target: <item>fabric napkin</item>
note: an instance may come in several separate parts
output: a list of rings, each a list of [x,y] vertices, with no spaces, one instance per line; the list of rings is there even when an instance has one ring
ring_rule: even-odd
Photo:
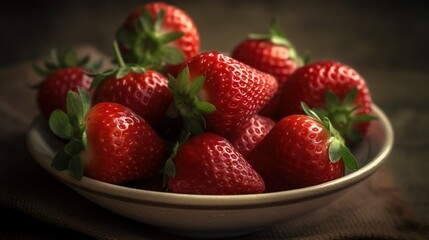
[[[49,229],[54,229],[61,237],[74,236],[68,234],[75,233],[82,237],[86,236],[98,239],[182,239],[151,226],[122,217],[106,210],[85,199],[45,172],[33,159],[26,147],[26,134],[33,120],[38,114],[35,99],[35,91],[27,87],[39,79],[32,71],[30,62],[0,68],[0,151],[1,155],[0,180],[0,207],[19,213],[32,219]],[[238,239],[424,239],[428,229],[427,223],[416,222],[411,214],[411,208],[402,196],[401,189],[397,186],[388,167],[382,167],[373,175],[344,196],[331,204],[306,216],[272,226],[252,234],[235,238]],[[89,46],[80,46],[77,52],[82,55],[88,53],[95,58],[103,57],[109,62],[108,57]],[[21,235],[17,234],[13,237],[25,239],[38,239],[38,236]],[[0,238],[11,238],[12,235],[4,235],[0,234]]]

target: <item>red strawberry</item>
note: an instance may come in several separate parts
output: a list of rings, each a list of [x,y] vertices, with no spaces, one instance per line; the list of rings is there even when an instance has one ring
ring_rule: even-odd
[[[321,116],[327,116],[335,127],[347,140],[358,141],[365,132],[372,117],[368,115],[372,114],[371,103],[371,97],[365,81],[354,69],[341,63],[332,61],[322,61],[309,64],[297,70],[284,85],[282,89],[281,108],[282,116],[304,113],[300,107],[300,101],[307,103],[310,108],[314,108]]]
[[[298,55],[295,49],[290,42],[286,38],[280,26],[277,21],[272,21],[269,34],[250,34],[248,38],[241,42],[232,52],[232,57],[259,70],[270,74],[274,76],[278,82],[279,89],[288,78],[298,67],[302,65],[302,60]],[[279,102],[279,98],[280,94],[276,94],[276,96],[261,110],[260,114],[266,116],[270,117],[275,119],[279,117],[277,113]]]
[[[246,157],[252,150],[266,135],[274,126],[275,122],[269,118],[257,115],[254,115],[236,134],[228,140],[236,147],[236,149]]]
[[[54,49],[52,52],[52,62],[45,62],[46,69],[43,69],[35,65],[33,67],[36,72],[44,78],[43,82],[38,86],[37,103],[42,115],[48,119],[51,113],[56,109],[60,109],[66,112],[66,96],[69,90],[76,91],[78,88],[89,89],[92,81],[91,77],[87,76],[84,72],[97,69],[101,64],[101,60],[91,66],[87,65],[89,60],[88,56],[80,60],[76,56],[75,52],[70,49],[66,51],[59,57]]]
[[[279,121],[260,143],[253,150],[249,155],[247,159],[254,168],[263,178],[266,184],[266,189],[268,192],[285,190],[306,187],[326,182],[341,177],[343,173],[344,164],[353,169],[357,169],[357,165],[356,161],[348,148],[344,145],[344,141],[339,134],[332,126],[327,118],[321,119],[313,112],[307,108],[310,115],[291,115],[286,117]]]
[[[141,116],[155,128],[159,129],[165,125],[168,121],[165,114],[172,101],[173,98],[168,88],[168,79],[158,72],[150,70],[146,70],[141,67],[130,65],[126,65],[123,61],[117,47],[115,51],[119,64],[119,68],[110,70],[100,75],[96,75],[93,86],[95,89],[93,100],[95,104],[101,102],[115,102],[128,107]]]
[[[79,90],[79,94],[70,91],[67,97],[68,116],[64,111],[57,110],[52,113],[50,120],[50,125],[53,132],[60,137],[71,140],[58,152],[51,165],[58,170],[69,170],[75,178],[80,179],[83,174],[94,179],[115,184],[122,184],[133,180],[150,178],[159,172],[167,158],[166,145],[163,141],[144,119],[125,106],[115,103],[106,102],[97,104],[90,109],[89,97],[84,90]]]
[[[199,122],[206,126],[207,131],[216,133],[226,138],[233,136],[239,129],[271,99],[277,89],[277,82],[271,75],[261,72],[219,52],[206,52],[193,57],[186,62],[186,66],[178,77],[178,81],[171,79],[169,85],[173,93],[175,104],[180,113],[185,119],[185,123],[195,129]],[[205,114],[210,111],[212,114]],[[188,84],[189,80],[192,84]]]
[[[260,193],[264,191],[264,182],[258,173],[252,168],[238,151],[225,139],[213,133],[203,133],[192,138],[178,149],[173,161],[175,166],[175,174],[169,179],[168,184],[172,192],[179,193],[207,194],[214,195]]]
[[[190,16],[178,7],[161,2],[152,2],[139,7],[127,17],[121,28],[119,28],[116,34],[116,38],[122,47],[123,53],[127,61],[139,63],[146,67],[154,68],[158,70],[162,68],[174,76],[177,76],[180,65],[187,59],[193,56],[199,52],[200,43],[198,31],[193,21]]]

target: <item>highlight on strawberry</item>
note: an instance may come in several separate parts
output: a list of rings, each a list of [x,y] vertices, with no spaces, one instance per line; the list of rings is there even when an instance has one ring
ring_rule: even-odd
[[[137,63],[145,67],[176,76],[182,63],[187,59],[197,54],[200,48],[200,40],[197,28],[191,17],[181,9],[175,6],[161,2],[152,2],[143,5],[137,8],[127,17],[122,25],[116,32],[115,38],[119,43],[124,59],[128,62],[133,63]]]
[[[257,70],[222,53],[214,51],[201,53],[189,59],[184,66],[185,75],[187,79],[179,80],[189,85],[194,81],[198,81],[198,90],[196,93],[194,88],[189,89],[192,94],[183,94],[175,93],[181,88],[172,88],[174,101],[180,112],[183,110],[187,112],[194,112],[194,109],[200,107],[193,100],[182,96],[197,96],[201,101],[210,103],[217,110],[209,114],[204,115],[204,122],[206,126],[206,131],[212,132],[227,138],[232,136],[255,114],[262,109],[265,104],[271,99],[277,90],[278,86],[277,82],[274,77],[270,75]]]
[[[295,71],[281,89],[281,105],[279,109],[282,117],[294,114],[300,114],[304,113],[301,107],[301,102],[305,102],[308,106],[324,116],[328,116],[332,123],[346,140],[352,143],[360,142],[367,130],[370,121],[375,118],[371,116],[372,110],[372,102],[370,92],[364,79],[351,67],[339,62],[331,61],[320,61],[307,64]]]
[[[79,180],[84,176],[112,184],[123,184],[134,180],[151,178],[159,172],[167,157],[167,147],[165,143],[145,120],[130,109],[120,104],[108,102],[102,102],[91,107],[90,97],[85,90],[79,88],[78,93],[70,91],[67,96],[67,113],[61,110],[56,110],[50,115],[49,124],[51,129],[57,136],[69,141],[58,152],[52,162],[52,167],[58,170],[68,170],[73,177]]]
[[[69,90],[77,91],[78,87],[89,90],[92,81],[92,77],[88,76],[87,73],[96,71],[101,67],[102,63],[101,59],[90,64],[90,56],[87,55],[80,59],[78,57],[73,49],[68,49],[59,54],[55,48],[51,52],[51,57],[50,61],[45,61],[42,67],[33,64],[33,70],[44,79],[34,87],[37,88],[37,105],[43,116],[48,119],[51,113],[56,109],[66,110],[66,97]]]
[[[315,185],[336,179],[344,175],[344,165],[353,170],[357,170],[358,166],[357,162],[350,150],[346,146],[344,140],[337,130],[333,127],[329,119],[326,117],[321,118],[304,103],[302,103],[303,111],[308,115],[296,114],[287,116],[280,120],[258,145],[250,152],[247,159],[252,166],[263,178],[265,182],[267,192],[280,191],[305,187]]]
[[[154,128],[159,131],[169,123],[169,120],[165,114],[173,99],[168,87],[168,81],[166,77],[159,72],[149,69],[144,68],[137,64],[126,64],[123,60],[116,41],[114,41],[113,47],[118,64],[117,68],[111,69],[99,74],[91,75],[95,78],[90,89],[94,89],[93,100],[94,104],[102,102],[115,102],[128,107],[145,119]]]
[[[237,45],[230,56],[263,72],[273,75],[276,79],[280,89],[294,71],[304,64],[304,60],[297,52],[297,51],[291,42],[286,37],[280,25],[277,20],[273,19],[270,25],[269,33],[265,34],[258,34],[252,33],[244,40]],[[280,94],[276,94],[264,108],[258,114],[278,120],[280,116],[278,116],[278,110],[280,102]]]

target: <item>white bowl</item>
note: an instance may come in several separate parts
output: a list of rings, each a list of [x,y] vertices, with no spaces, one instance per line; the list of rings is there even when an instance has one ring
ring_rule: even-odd
[[[225,196],[199,195],[167,193],[136,189],[105,183],[85,177],[80,181],[75,180],[66,172],[55,171],[50,165],[56,151],[62,144],[48,130],[46,121],[39,118],[35,120],[28,134],[28,146],[36,161],[48,172],[83,196],[97,204],[111,211],[121,215],[159,228],[163,230],[184,236],[201,237],[231,237],[251,232],[276,223],[293,219],[322,207],[334,201],[377,170],[385,160],[393,145],[393,133],[391,125],[387,117],[377,106],[373,105],[373,110],[378,119],[371,123],[366,139],[353,151],[358,159],[360,169],[354,172],[347,172],[345,176],[329,182],[314,186],[298,189],[271,193]]]

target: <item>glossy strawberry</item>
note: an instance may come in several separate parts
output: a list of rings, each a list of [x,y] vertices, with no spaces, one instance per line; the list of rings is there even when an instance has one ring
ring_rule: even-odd
[[[108,71],[100,75],[95,76],[94,84],[91,86],[95,88],[93,99],[94,103],[105,102],[115,102],[128,107],[141,116],[155,128],[159,129],[167,124],[168,120],[165,114],[172,101],[173,97],[168,88],[168,79],[158,72],[151,70],[147,70],[141,67],[133,65],[125,65],[119,52],[116,47],[116,55],[119,63],[119,67]]]
[[[240,153],[225,139],[213,133],[203,133],[192,138],[184,144],[180,146],[174,159],[175,171],[174,175],[169,179],[168,184],[171,191],[177,193],[207,194],[214,195],[260,193],[264,191],[264,182],[258,173],[251,167]]]
[[[69,90],[76,91],[78,88],[89,89],[93,79],[84,73],[92,70],[96,70],[101,65],[101,61],[96,62],[92,66],[88,65],[89,59],[89,55],[81,59],[78,59],[74,51],[70,49],[58,56],[55,50],[52,51],[52,58],[51,62],[45,62],[44,66],[47,69],[43,69],[35,65],[33,67],[36,72],[43,77],[43,81],[38,85],[37,100],[37,104],[40,111],[43,116],[48,119],[51,113],[56,109],[60,109],[66,112],[66,96]]]
[[[227,138],[232,136],[255,114],[271,99],[277,89],[277,82],[271,75],[261,72],[251,67],[221,53],[217,52],[206,52],[195,56],[188,60],[185,67],[179,77],[178,82],[174,79],[170,79],[170,89],[172,90],[175,104],[181,115],[185,118],[185,122],[189,125],[196,126],[195,120],[205,126],[207,131],[213,132]],[[212,105],[207,105],[208,101]]]
[[[356,161],[348,148],[344,145],[344,141],[339,134],[332,126],[327,118],[321,119],[313,112],[310,112],[311,117],[307,115],[291,115],[281,119],[266,136],[253,150],[248,156],[248,161],[263,178],[266,184],[266,190],[269,192],[300,188],[315,185],[336,179],[342,176],[344,171],[344,164],[353,169],[357,169],[357,165]]]
[[[248,38],[238,44],[233,51],[231,56],[236,59],[253,67],[259,70],[273,75],[277,81],[280,89],[283,84],[296,69],[303,64],[303,60],[298,55],[295,49],[289,40],[287,40],[280,26],[277,21],[272,21],[269,34],[250,34]],[[278,118],[277,111],[279,107],[279,100],[280,94],[276,94],[276,96],[261,110],[260,114],[266,116],[273,118]]]
[[[310,108],[314,108],[319,114],[329,117],[333,124],[347,140],[358,141],[364,135],[369,124],[369,120],[374,119],[369,115],[372,113],[370,92],[364,79],[352,68],[339,62],[329,61],[321,61],[306,65],[295,72],[284,85],[282,89],[281,104],[281,108],[282,116],[304,113],[300,106],[301,101],[305,102]]]
[[[68,116],[64,111],[56,110],[52,113],[50,120],[50,127],[55,134],[70,141],[58,152],[51,165],[58,170],[64,170],[69,169],[72,176],[79,179],[84,175],[97,180],[115,184],[122,184],[133,180],[150,178],[159,172],[167,158],[167,150],[164,142],[143,118],[136,114],[130,109],[120,104],[107,102],[100,103],[90,108],[89,97],[84,90],[79,90],[79,94],[70,91],[67,97],[67,104]]]
[[[257,115],[254,115],[236,134],[232,136],[229,140],[236,148],[236,149],[246,157],[252,150],[266,135],[274,126],[275,122],[269,118]]]
[[[123,24],[117,31],[116,38],[122,48],[126,61],[130,62],[139,63],[146,67],[155,69],[160,71],[161,69],[176,77],[181,63],[199,52],[200,44],[198,31],[194,22],[188,14],[178,7],[161,2],[152,2],[141,6],[136,9],[128,16]]]

